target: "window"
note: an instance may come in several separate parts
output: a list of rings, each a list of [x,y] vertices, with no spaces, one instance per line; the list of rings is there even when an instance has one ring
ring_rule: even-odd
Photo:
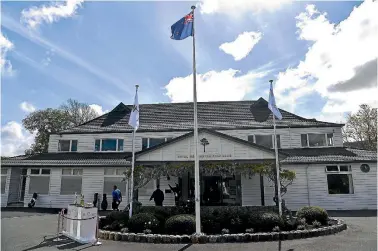
[[[95,140],[95,151],[123,151],[124,140],[122,139],[99,139]]]
[[[174,138],[170,137],[167,137],[169,138],[142,138],[142,150],[158,145]]]
[[[119,190],[121,191],[122,195],[126,195],[126,182],[122,181],[123,177],[123,172],[126,170],[123,168],[105,168],[104,171],[104,182],[103,193],[106,194],[111,195],[113,190],[114,185],[116,185]]]
[[[8,169],[6,168],[1,168],[1,194],[4,194],[5,192],[6,185],[7,173]]]
[[[77,148],[78,140],[59,140],[58,145],[58,151],[63,152],[76,152],[77,150]]]
[[[50,176],[51,169],[45,169],[39,168],[41,169],[31,169],[30,172],[29,188],[28,193],[31,194],[35,193],[42,194],[49,194]]]
[[[82,179],[83,169],[75,168],[63,168],[62,171],[61,185],[61,189],[60,194],[63,195],[71,195],[77,193],[77,194],[81,194],[82,190]]]
[[[333,165],[331,166],[326,166],[326,170],[328,187],[328,193],[331,194],[352,194],[354,193],[353,186],[353,182],[351,170],[351,166],[349,165]]]
[[[268,148],[274,148],[274,135],[249,135],[248,137],[248,141]],[[280,135],[276,135],[277,137],[277,147],[280,148],[281,148],[281,146]]]
[[[301,143],[302,147],[314,147],[329,146],[333,146],[333,133],[328,133],[330,134],[301,134]]]

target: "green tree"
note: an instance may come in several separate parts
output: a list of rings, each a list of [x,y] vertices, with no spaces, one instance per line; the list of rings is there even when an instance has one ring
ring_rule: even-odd
[[[347,121],[343,130],[343,136],[344,142],[360,142],[364,149],[375,151],[377,150],[377,109],[373,108],[366,104],[362,104],[357,112],[353,114],[349,113],[347,116]]]
[[[33,154],[47,152],[48,148],[49,136],[50,134],[57,133],[68,128],[79,125],[98,116],[98,114],[90,107],[86,103],[81,103],[75,100],[70,99],[57,109],[49,108],[43,110],[39,110],[31,113],[22,121],[24,127],[31,133],[36,133],[35,141],[30,148],[25,151],[25,154]]]

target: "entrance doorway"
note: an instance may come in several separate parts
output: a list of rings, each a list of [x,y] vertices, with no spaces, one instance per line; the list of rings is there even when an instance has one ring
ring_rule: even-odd
[[[19,201],[22,202],[24,202],[25,193],[26,187],[27,171],[27,169],[21,169],[20,183],[20,187],[19,191],[20,191],[19,197]]]

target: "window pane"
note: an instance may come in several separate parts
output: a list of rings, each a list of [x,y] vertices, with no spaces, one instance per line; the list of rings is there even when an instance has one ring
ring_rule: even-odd
[[[307,138],[307,134],[301,134],[301,143],[302,147],[307,147],[308,145]]]
[[[100,140],[95,140],[95,151],[100,151]]]
[[[329,134],[327,134],[327,142],[328,140],[327,144],[328,142],[328,146],[333,146],[333,133]]]
[[[83,171],[82,169],[73,169],[73,175],[82,175]]]
[[[39,174],[40,170],[41,169],[31,169],[30,175],[31,174]]]
[[[350,171],[351,171],[351,170],[350,166],[346,165],[342,165],[344,166],[340,166],[340,171],[344,171],[342,172],[346,171],[344,172]]]
[[[102,142],[102,147],[101,151],[114,151],[118,150],[116,148],[117,140],[115,139],[103,139]]]
[[[116,175],[122,176],[125,171],[125,169],[118,169],[120,168],[116,169]]]
[[[81,194],[82,190],[82,177],[80,176],[62,176],[61,183],[61,190],[60,194],[65,195],[71,195],[75,194],[75,191],[77,194]]]
[[[123,139],[118,139],[118,151],[123,151],[123,147],[124,141]]]
[[[29,194],[37,193],[40,194],[48,194],[49,192],[49,188],[50,176],[30,176],[29,189]]]
[[[339,170],[338,171],[338,166],[326,166],[326,171],[329,172],[338,172]]]
[[[352,178],[350,174],[328,174],[327,177],[328,186],[328,190],[329,194],[348,194],[353,193],[353,191]]]
[[[121,191],[122,195],[125,195],[126,193],[126,182],[122,182],[122,177],[104,177],[104,188],[103,193],[107,194],[111,196],[113,190],[113,186],[116,185],[119,190]],[[112,199],[111,197],[107,197],[107,198],[111,200]]]
[[[148,138],[142,138],[142,150],[143,150],[147,148],[148,148]]]
[[[72,171],[71,173],[72,169],[68,168],[64,168],[63,170],[62,168],[62,174],[65,175],[72,175]]]
[[[248,138],[248,142],[253,143],[254,143],[254,136],[253,135],[249,135]]]
[[[3,175],[7,175],[7,168],[1,168],[1,174]]]
[[[105,168],[104,171],[104,175],[114,175],[115,173],[115,169],[113,168]]]
[[[1,194],[4,194],[5,193],[6,181],[7,176],[1,176]]]
[[[58,149],[58,151],[69,151],[70,145],[70,140],[59,140]]]
[[[72,152],[76,152],[77,151],[77,147],[78,141],[76,140],[72,140],[71,149]]]
[[[272,136],[270,135],[255,135],[256,144],[269,148],[273,148],[272,140]]]
[[[46,174],[46,175],[50,174],[50,169],[42,169],[41,174]]]
[[[323,134],[308,134],[309,138],[309,146],[326,146],[325,137],[325,135]]]
[[[165,142],[165,138],[150,138],[150,142],[149,146],[150,148],[154,146],[158,145]]]
[[[276,135],[277,139],[277,147],[280,148],[281,148],[280,135]],[[273,143],[273,149],[275,146]],[[273,141],[274,139],[274,134],[273,136]],[[274,143],[274,141],[272,142]]]

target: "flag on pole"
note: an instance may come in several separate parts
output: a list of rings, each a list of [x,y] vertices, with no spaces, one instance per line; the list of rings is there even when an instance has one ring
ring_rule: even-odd
[[[133,127],[135,131],[138,129],[139,125],[139,105],[138,98],[138,94],[136,91],[134,102],[134,107],[133,105],[132,111],[129,118],[129,122],[128,124]]]
[[[171,39],[178,40],[182,40],[190,36],[193,36],[193,19],[194,17],[193,12],[190,12],[189,14],[182,18],[174,24],[171,27]]]
[[[276,105],[275,99],[273,91],[273,85],[274,84],[270,83],[270,87],[269,100],[268,107],[272,112],[277,119],[282,120],[282,115]]]

